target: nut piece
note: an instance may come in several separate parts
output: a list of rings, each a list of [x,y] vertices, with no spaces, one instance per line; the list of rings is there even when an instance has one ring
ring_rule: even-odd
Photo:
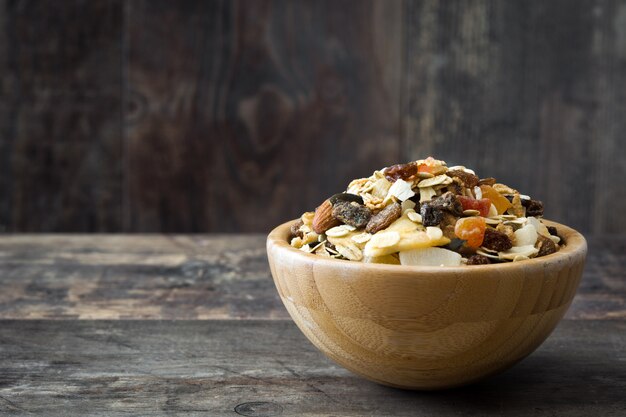
[[[313,220],[312,227],[315,232],[319,234],[323,233],[327,230],[331,228],[340,224],[339,220],[335,219],[332,215],[332,211],[333,207],[329,200],[325,200],[320,206],[316,208],[315,213]]]
[[[348,225],[352,226],[358,229],[365,227],[368,223],[372,215],[370,209],[359,203],[352,201],[353,202],[343,201],[339,201],[333,205],[332,212],[333,217]]]
[[[488,257],[487,257],[483,255],[477,254],[472,256],[467,259],[467,265],[484,265],[489,264],[491,263]]]
[[[557,246],[551,239],[546,237],[542,235],[538,235],[538,238],[535,246],[539,251],[537,256],[543,256],[551,254],[557,252]]]
[[[456,170],[451,170],[447,171],[447,175],[454,178],[458,178],[463,184],[467,188],[472,188],[479,184],[479,178],[475,175],[462,170],[458,170],[454,169]]]
[[[488,227],[485,231],[482,247],[498,252],[505,251],[509,250],[513,246],[511,241],[508,236],[504,233],[498,231]]]
[[[402,211],[400,203],[392,203],[371,218],[367,224],[366,229],[367,232],[373,234],[388,227],[390,225],[402,215]]]

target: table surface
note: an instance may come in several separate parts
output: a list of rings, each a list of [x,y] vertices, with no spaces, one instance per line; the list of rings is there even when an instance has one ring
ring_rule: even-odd
[[[70,415],[293,416],[463,416],[467,415],[546,416],[626,416],[626,238],[609,236],[590,239],[588,260],[579,291],[565,319],[537,351],[507,372],[468,387],[438,392],[411,392],[384,387],[355,376],[324,357],[301,334],[289,318],[276,293],[269,272],[262,235],[11,235],[0,237],[0,415]]]

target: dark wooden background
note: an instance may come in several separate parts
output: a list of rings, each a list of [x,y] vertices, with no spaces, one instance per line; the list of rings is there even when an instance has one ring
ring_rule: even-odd
[[[455,1],[424,0],[280,1],[154,1],[126,0],[20,1],[0,0],[0,229],[9,232],[262,232],[315,206],[326,196],[343,188],[351,178],[367,176],[376,168],[429,155],[476,168],[483,176],[493,176],[547,203],[546,216],[569,224],[588,234],[626,233],[626,133],[626,1],[577,0]]]

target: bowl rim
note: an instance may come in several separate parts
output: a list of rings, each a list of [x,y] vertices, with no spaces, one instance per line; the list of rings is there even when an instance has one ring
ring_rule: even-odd
[[[559,236],[565,244],[560,247],[559,251],[549,255],[517,262],[508,262],[484,265],[460,266],[415,266],[391,264],[364,263],[347,260],[323,257],[302,251],[291,246],[287,240],[290,232],[290,228],[298,219],[288,221],[276,227],[268,234],[266,243],[268,253],[273,246],[281,251],[285,251],[310,262],[343,268],[369,269],[373,271],[393,273],[406,272],[455,273],[471,271],[475,272],[514,269],[529,267],[545,266],[547,264],[557,263],[570,260],[574,256],[579,255],[585,256],[587,251],[587,242],[583,235],[574,229],[562,224],[542,218],[542,222],[548,226],[557,227]]]

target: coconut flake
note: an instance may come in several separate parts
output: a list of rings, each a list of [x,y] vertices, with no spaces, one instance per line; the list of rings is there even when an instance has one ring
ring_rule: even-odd
[[[409,199],[415,195],[411,188],[411,184],[401,179],[397,179],[389,189],[387,197],[391,196],[395,196],[399,200],[402,202]]]

